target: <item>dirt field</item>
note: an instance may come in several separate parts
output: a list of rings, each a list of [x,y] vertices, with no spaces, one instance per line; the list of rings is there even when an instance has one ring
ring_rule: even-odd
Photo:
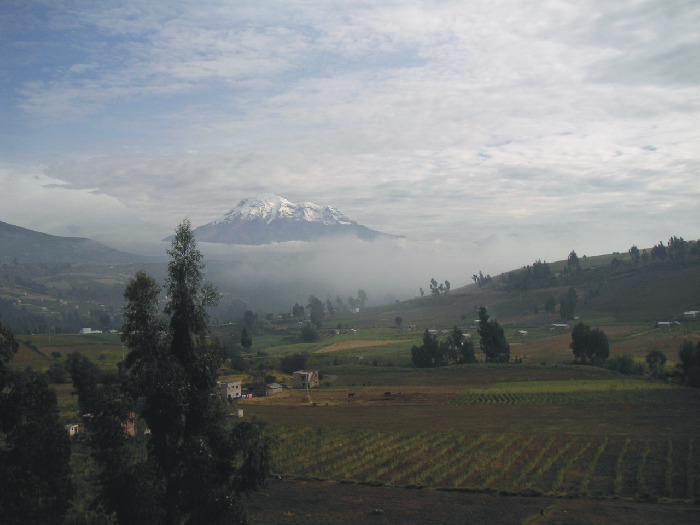
[[[331,353],[341,351],[361,348],[376,347],[408,342],[405,340],[350,340],[334,343],[318,351],[318,353]]]
[[[506,524],[550,525],[557,524],[578,525],[629,524],[646,525],[695,524],[700,522],[700,507],[692,505],[647,504],[613,500],[594,500],[513,496],[490,494],[392,488],[339,483],[282,480],[273,482],[261,492],[253,495],[247,502],[250,521],[254,524],[287,524],[320,523],[331,525],[352,523],[359,524],[429,524],[453,525]]]

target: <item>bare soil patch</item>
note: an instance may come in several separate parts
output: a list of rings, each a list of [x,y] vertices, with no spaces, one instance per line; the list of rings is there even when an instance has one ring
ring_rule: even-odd
[[[391,345],[394,344],[408,342],[405,340],[349,340],[334,343],[318,351],[318,353],[330,353],[345,350]]]
[[[448,525],[509,523],[586,525],[616,523],[655,524],[696,524],[700,518],[700,507],[683,504],[651,504],[612,500],[560,499],[461,492],[451,492],[368,486],[357,484],[286,480],[272,482],[262,492],[253,494],[248,501],[248,513],[252,524],[287,524],[322,523],[330,525],[351,523],[364,524],[435,524]]]

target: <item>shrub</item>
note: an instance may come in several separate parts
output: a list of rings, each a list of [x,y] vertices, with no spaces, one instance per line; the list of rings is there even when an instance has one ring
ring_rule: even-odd
[[[303,342],[307,343],[311,343],[319,341],[319,335],[317,329],[311,324],[306,324],[301,330],[301,338]]]
[[[307,364],[308,358],[308,354],[296,353],[291,355],[283,357],[280,363],[280,367],[283,372],[287,374],[291,374],[295,371],[305,369]]]
[[[58,363],[53,363],[49,368],[46,373],[47,378],[50,383],[57,384],[64,384],[70,382],[70,378],[67,370],[62,364]]]
[[[605,368],[619,372],[628,375],[644,375],[644,366],[640,363],[636,363],[629,355],[621,355],[623,356],[618,356],[608,359],[605,363]]]

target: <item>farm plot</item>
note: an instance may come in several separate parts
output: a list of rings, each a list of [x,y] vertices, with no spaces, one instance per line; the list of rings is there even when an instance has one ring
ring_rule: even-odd
[[[657,439],[563,435],[527,435],[503,433],[414,432],[383,432],[304,427],[280,428],[279,446],[275,454],[276,474],[289,478],[321,479],[391,486],[446,488],[479,491],[489,490],[513,493],[564,496],[587,496],[609,498],[691,500],[700,497],[700,456],[695,438]]]
[[[450,401],[454,405],[493,404],[577,404],[642,403],[661,403],[667,401],[663,393],[673,389],[669,385],[657,382],[608,380],[587,381],[583,380],[567,381],[538,381],[514,383],[503,383],[495,385],[491,388],[470,389]]]

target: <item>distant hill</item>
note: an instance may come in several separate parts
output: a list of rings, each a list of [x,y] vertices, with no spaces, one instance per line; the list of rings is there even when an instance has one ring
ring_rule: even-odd
[[[118,264],[137,262],[142,257],[113,249],[87,238],[54,236],[13,225],[0,221],[0,264],[68,264],[95,263]]]
[[[396,316],[401,316],[404,323],[448,328],[455,325],[469,324],[476,318],[479,305],[487,306],[491,315],[505,325],[543,325],[560,322],[559,307],[560,299],[572,286],[578,295],[575,315],[588,324],[639,323],[652,325],[659,321],[682,321],[684,311],[700,310],[700,252],[696,242],[690,241],[686,255],[681,259],[649,260],[635,263],[627,252],[582,258],[579,268],[570,271],[567,267],[567,261],[558,261],[547,265],[551,273],[540,280],[529,281],[521,278],[533,267],[521,268],[484,280],[481,285],[475,283],[449,291],[446,295],[418,297],[398,304],[370,309],[362,314],[377,324],[391,324]],[[556,312],[546,312],[545,303],[552,297],[556,303]]]
[[[307,202],[296,204],[276,195],[267,195],[242,199],[235,208],[219,219],[194,229],[195,237],[200,241],[215,243],[259,245],[292,241],[319,241],[326,238],[338,236],[351,236],[366,240],[373,240],[379,238],[396,238],[396,236],[373,230],[350,219],[335,208]]]

